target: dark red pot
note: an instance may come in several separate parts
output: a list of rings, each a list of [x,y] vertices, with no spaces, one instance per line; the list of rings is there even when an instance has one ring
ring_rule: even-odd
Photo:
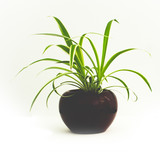
[[[115,117],[115,116],[117,112],[117,101],[116,97],[112,91],[106,90],[99,94],[91,92],[85,92],[81,90],[75,89],[76,90],[71,90],[64,93],[60,99],[59,108],[60,114],[64,122],[71,131],[75,133],[97,133],[104,132],[110,125]]]

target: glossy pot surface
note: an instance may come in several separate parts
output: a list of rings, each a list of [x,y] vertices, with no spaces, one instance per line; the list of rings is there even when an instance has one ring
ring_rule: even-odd
[[[75,133],[97,133],[104,132],[110,125],[114,119],[117,112],[117,101],[116,97],[112,91],[106,90],[99,94],[91,92],[85,92],[81,90],[76,89],[74,90],[70,90],[64,93],[60,99],[59,106],[59,111],[63,121],[70,130]]]

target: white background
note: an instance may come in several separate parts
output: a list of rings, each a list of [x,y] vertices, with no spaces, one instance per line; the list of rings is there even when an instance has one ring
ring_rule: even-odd
[[[49,152],[58,151],[107,151],[112,152],[152,151],[156,152],[160,151],[159,142],[160,131],[159,130],[160,126],[159,122],[160,110],[159,96],[160,86],[160,68],[159,70],[160,62],[160,47],[159,43],[160,39],[160,4],[159,0],[114,0],[110,1],[106,0],[46,0],[1,0],[0,3],[0,151],[7,152],[14,151],[21,152],[44,151]],[[45,46],[52,43],[56,44],[63,42],[61,39],[32,35],[41,32],[60,33],[56,22],[48,16],[55,16],[61,19],[67,28],[71,36],[79,36],[84,33],[89,32],[98,32],[103,34],[106,25],[109,20],[116,18],[121,24],[113,23],[111,30],[111,36],[109,41],[108,56],[123,49],[135,47],[149,51],[153,55],[149,58],[148,54],[138,51],[127,53],[118,58],[111,66],[110,70],[121,68],[130,68],[138,71],[144,74],[148,79],[152,86],[153,92],[151,93],[144,82],[139,78],[130,74],[125,74],[121,75],[127,82],[132,89],[138,94],[139,98],[138,102],[126,101],[126,92],[121,90],[125,97],[118,93],[116,93],[119,105],[119,110],[116,118],[108,130],[104,133],[92,135],[79,135],[70,133],[59,116],[58,107],[59,96],[54,94],[50,99],[48,110],[45,106],[45,101],[49,88],[45,89],[36,102],[31,113],[29,110],[30,105],[35,94],[42,85],[55,75],[55,71],[44,73],[38,76],[36,74],[45,67],[51,65],[46,63],[34,65],[23,72],[22,74],[15,78],[16,73],[23,67],[33,61],[44,57],[67,58],[65,55],[55,49],[49,49],[46,55],[42,55]],[[102,38],[99,36],[94,36],[100,55],[102,44]],[[70,88],[64,87],[59,91],[62,92]]]

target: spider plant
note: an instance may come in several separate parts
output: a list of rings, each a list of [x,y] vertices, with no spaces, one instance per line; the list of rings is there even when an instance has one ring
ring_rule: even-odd
[[[27,66],[23,68],[20,72],[32,65],[39,62],[46,61],[54,62],[59,64],[59,66],[54,66],[48,67],[43,70],[44,71],[51,69],[55,69],[61,71],[57,75],[47,82],[38,92],[32,102],[30,110],[31,110],[37,98],[44,88],[50,84],[54,87],[49,94],[46,101],[46,105],[48,105],[48,100],[52,93],[55,92],[58,94],[57,88],[58,88],[64,85],[71,85],[85,92],[93,92],[99,94],[105,89],[109,89],[112,87],[121,87],[125,89],[127,93],[128,99],[130,98],[130,91],[131,91],[127,85],[123,80],[113,74],[123,72],[129,72],[138,75],[146,84],[151,91],[152,91],[151,87],[147,79],[140,73],[134,70],[128,69],[119,69],[115,71],[108,73],[108,69],[113,61],[119,56],[125,53],[132,51],[137,50],[137,48],[129,48],[118,52],[113,55],[106,61],[107,47],[112,23],[114,22],[118,23],[119,22],[115,19],[108,22],[105,29],[104,34],[93,33],[93,32],[83,34],[79,37],[79,41],[75,41],[75,39],[70,36],[67,30],[61,21],[57,17],[53,17],[57,23],[59,27],[61,34],[49,33],[40,33],[35,35],[43,35],[57,37],[64,39],[65,44],[57,44],[59,45],[52,44],[48,45],[44,50],[43,54],[51,47],[57,47],[61,49],[61,50],[69,55],[69,60],[62,60],[54,58],[45,58],[37,60],[33,62]],[[103,36],[103,44],[101,58],[100,58],[97,50],[94,43],[87,35],[96,34]],[[107,86],[103,88],[102,85],[104,81],[108,82],[108,78],[114,79],[120,82],[123,86]],[[62,77],[68,77],[70,80],[61,82],[57,87],[54,81]],[[90,46],[91,46],[92,50],[86,50],[83,45],[83,41],[88,41]],[[92,66],[90,67],[85,63],[84,58],[84,54],[87,56],[89,61],[91,62]],[[93,51],[94,56],[90,56],[90,51]]]

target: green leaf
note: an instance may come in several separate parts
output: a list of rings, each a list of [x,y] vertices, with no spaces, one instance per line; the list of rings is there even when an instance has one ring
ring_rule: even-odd
[[[87,51],[83,48],[81,48],[85,53],[90,60],[94,68],[97,72],[98,74],[97,68],[92,58]]]
[[[68,39],[69,40],[70,40],[76,44],[78,45],[76,46],[79,46],[80,48],[81,49],[82,49],[89,58],[96,70],[95,62],[94,64],[94,62],[89,54],[84,48],[80,47],[77,42],[76,42],[70,38],[67,37],[62,35],[50,33],[40,33],[35,35],[42,35],[55,36]],[[78,58],[77,60],[75,55],[75,60],[78,66],[78,67],[83,74],[84,76],[84,72],[83,67],[79,61]]]
[[[56,87],[55,88],[55,83],[54,82],[56,81],[53,81],[52,85],[53,89],[53,90],[57,95],[62,96],[58,93],[57,88],[59,88],[60,86],[62,85],[60,85]]]
[[[94,74],[93,70],[88,66],[83,67],[88,70],[87,71],[89,70],[92,74]]]
[[[80,38],[77,48],[76,55],[81,63],[82,65],[83,67],[84,65],[84,60],[83,53],[81,48],[83,43],[83,40],[86,34],[83,34]]]
[[[105,35],[103,39],[103,46],[102,55],[101,66],[101,70],[102,70],[104,65],[106,54],[108,43],[109,36],[112,23],[114,21],[118,23],[120,23],[115,19],[110,21],[109,21],[106,27],[104,34]]]
[[[84,35],[87,35],[92,34],[93,35],[97,35],[105,37],[109,37],[105,35],[100,33],[94,32],[89,32]]]
[[[70,38],[59,34],[51,33],[37,33],[33,35],[39,35],[52,36],[63,38],[68,39],[68,41],[73,39]]]
[[[43,61],[49,61],[60,62],[61,60],[50,58],[45,58],[37,60],[22,68],[17,74],[17,75],[30,66],[36,63]]]
[[[81,62],[79,60],[76,55],[74,55],[74,59],[77,65],[78,65],[77,69],[73,64],[72,67],[75,67],[73,68],[77,70],[76,71],[82,72],[84,75],[84,71],[82,67],[83,67]],[[70,54],[70,48],[68,46],[60,45],[56,45],[68,54]]]
[[[78,59],[82,66],[84,66],[84,60],[82,51],[80,47],[78,46],[77,45],[76,51],[76,55]]]
[[[80,76],[81,77],[82,76],[81,73],[77,73],[65,68],[59,67],[50,67],[46,68],[40,72],[42,72],[47,70],[56,69],[61,70],[72,73],[73,74],[79,79],[81,80]],[[70,76],[66,75],[64,76],[67,76],[75,80],[76,81],[80,84],[81,84],[78,80]],[[61,72],[60,74],[62,74]],[[58,73],[58,75],[59,75],[59,74]]]
[[[50,97],[53,92],[57,93],[60,97],[61,95],[57,92],[57,88],[61,87],[63,85],[60,84],[59,86],[55,87],[54,82],[54,80],[52,84],[53,90],[51,90],[47,97],[46,101],[46,105],[48,109],[48,102]]]
[[[78,84],[79,84],[80,87],[83,88],[83,84],[75,78],[71,76],[66,74],[65,76],[69,77],[70,78],[76,82]]]
[[[56,63],[61,63],[66,65],[69,66],[70,66],[70,61],[60,61]],[[76,66],[75,67],[76,63],[74,61],[73,66],[73,67],[78,73],[78,70]]]
[[[81,36],[76,36],[71,38],[73,39],[77,38],[81,38],[83,36],[90,35],[96,35],[106,37],[108,37],[100,33],[94,32],[88,32],[86,33]]]
[[[72,41],[67,39],[71,37],[70,36],[68,32],[63,24],[58,18],[54,17],[54,18],[58,24],[60,30],[63,36],[67,37],[68,38],[64,38],[64,39],[66,43],[69,47],[72,45]]]
[[[96,60],[98,69],[100,69],[100,64],[98,54],[94,44],[90,38],[86,37],[90,43],[91,46],[93,50]]]
[[[129,101],[129,95],[130,97],[129,90],[129,89],[125,82],[119,78],[114,76],[108,76],[115,79],[122,83],[126,90],[127,91],[128,99]]]
[[[105,89],[116,87],[123,88],[127,89],[126,88],[125,86],[109,86],[103,89]],[[130,90],[131,90],[135,97],[136,97],[135,102],[138,100],[138,96],[136,94],[133,90],[129,89]],[[117,90],[116,89],[116,91],[117,91]]]
[[[66,81],[61,83],[63,85],[71,85],[80,89],[82,87],[79,85],[80,84],[73,81]]]
[[[71,38],[66,28],[63,24],[58,18],[54,17],[53,17],[57,23],[59,27],[61,34],[47,33],[40,33],[36,35],[42,35],[51,36],[64,39],[66,44],[64,45],[60,44],[55,46],[60,48],[59,50],[68,54],[69,55],[69,59],[61,60],[49,58],[41,59],[33,62],[21,70],[22,71],[29,66],[35,63],[42,61],[53,61],[57,63],[61,63],[67,66],[63,67],[53,66],[46,68],[42,71],[53,69],[62,70],[62,73],[57,74],[54,78],[49,81],[44,85],[42,87],[38,92],[34,98],[30,109],[31,110],[40,93],[44,90],[43,89],[53,82],[53,90],[50,91],[47,97],[46,104],[48,107],[48,102],[49,98],[53,92],[59,93],[57,92],[57,88],[63,85],[71,85],[79,88],[85,91],[89,91],[91,90],[99,93],[103,91],[101,84],[105,79],[107,81],[108,77],[118,80],[121,84],[123,88],[125,88],[127,92],[128,98],[129,100],[130,94],[130,90],[124,81],[117,77],[111,75],[113,74],[120,71],[126,71],[134,73],[141,77],[145,82],[149,88],[151,90],[152,90],[150,85],[147,79],[141,74],[135,71],[127,69],[123,69],[117,70],[105,76],[105,72],[113,61],[120,55],[126,52],[133,50],[135,50],[135,48],[134,48],[123,50],[117,53],[110,57],[108,61],[106,63],[106,57],[110,32],[112,24],[113,21],[118,22],[116,19],[109,21],[105,29],[104,35],[102,34],[92,32],[83,34],[79,38],[79,42],[77,43],[74,38]],[[98,56],[98,53],[93,42],[92,41],[89,37],[86,37],[87,34],[94,34],[103,36],[102,59],[101,57],[101,61]],[[93,58],[90,52],[86,51],[83,47],[84,38],[86,38],[89,43],[94,54]],[[67,77],[68,81],[63,81],[63,79],[59,86],[55,85],[55,80],[61,77],[63,76]],[[83,53],[85,53],[85,54],[91,62],[92,63],[91,67],[88,67],[85,63]],[[48,49],[54,45],[55,44],[50,44],[44,49],[43,53],[45,53]],[[67,67],[68,66],[70,66],[70,69]],[[109,86],[112,87],[117,87],[115,86]],[[73,67],[73,71],[71,70]]]
[[[55,45],[60,48],[65,52],[68,54],[69,54],[69,47],[64,45]]]
[[[77,45],[71,45],[70,50],[70,69],[72,69],[73,65],[73,63],[76,51]]]
[[[67,76],[73,79],[74,80],[76,81],[68,81],[62,82],[59,86],[55,87],[54,80],[52,84],[53,90],[51,90],[47,97],[46,101],[46,105],[48,108],[48,102],[50,97],[53,92],[57,93],[59,96],[63,96],[61,95],[57,92],[57,88],[58,88],[64,85],[71,85],[80,89],[81,87],[82,89],[82,87],[81,83],[71,76],[69,75],[64,75]]]
[[[56,62],[58,63],[64,63],[68,65],[69,65],[69,61],[65,60],[61,61]]]
[[[50,44],[52,45],[49,45],[44,49],[43,54],[51,47],[55,45],[54,44]]]
[[[92,78],[94,79],[93,76],[94,73],[93,73],[92,69],[87,66],[86,66],[83,68],[87,71],[86,76],[87,77],[89,76],[87,74],[89,73]]]
[[[36,100],[39,95],[47,85],[48,85],[52,82],[60,77],[65,76],[63,75],[71,74],[71,72],[65,72],[67,73],[63,73],[58,75],[46,83],[38,92],[34,98],[31,105],[30,110],[30,112]]]
[[[55,87],[54,82],[54,80],[52,84],[53,90],[51,90],[51,91],[48,95],[46,101],[46,105],[48,109],[48,101],[53,92],[57,93],[60,97],[61,96],[58,92],[57,89],[63,85],[60,84],[59,86]]]
[[[61,70],[72,73],[73,74],[79,79],[81,80],[82,75],[80,74],[82,73],[77,73],[65,68],[59,67],[49,67],[47,68],[46,68],[43,70],[41,72],[52,69],[56,69]],[[83,86],[80,81],[79,81],[75,78],[71,76],[66,74],[65,76],[69,77],[79,84],[81,87]],[[61,74],[63,73],[59,73],[57,76]],[[82,79],[82,81],[83,81],[83,80]]]
[[[59,67],[47,67],[49,68],[45,68],[43,71],[49,70],[52,69],[56,69],[65,71],[69,72],[73,72],[70,70],[65,68]]]
[[[135,103],[138,99],[138,97],[136,93],[132,91],[136,98],[135,101]]]
[[[43,55],[46,51],[47,50],[51,47],[54,46],[60,47],[58,48],[62,49],[65,53],[69,54],[69,47],[64,45],[58,44],[60,45],[58,45],[51,44],[47,46],[44,50]]]
[[[69,41],[73,42],[77,44],[77,42],[76,42],[72,39],[71,38],[66,36],[53,33],[38,33],[33,35],[39,35],[52,36],[63,38],[64,38],[66,42]],[[68,46],[68,45],[67,44],[67,46]]]
[[[59,44],[61,45],[54,45],[56,46],[63,50],[65,53],[69,54],[70,50],[71,49],[67,46],[63,45]],[[83,66],[80,64],[82,64],[79,59],[78,59],[76,55],[75,56],[75,60],[78,66],[81,67]],[[59,61],[61,60],[57,61],[57,63],[66,63],[64,64],[68,65],[68,61]],[[49,47],[53,46],[53,44],[49,45],[48,45],[44,51],[45,52]],[[73,68],[77,70],[79,70],[74,66],[73,64]],[[78,48],[78,47],[77,46],[77,48]]]
[[[113,74],[114,73],[122,71],[126,71],[134,73],[141,77],[147,85],[149,88],[151,92],[152,90],[152,89],[147,79],[140,73],[136,71],[128,69],[121,69],[117,70],[113,72],[106,76],[107,77]]]
[[[118,57],[120,55],[124,53],[132,50],[136,50],[136,48],[129,48],[131,49],[126,49],[118,52],[111,57],[106,64],[103,69],[102,73],[104,74],[107,69],[111,63],[112,63],[114,59]]]
[[[52,90],[51,91],[48,95],[46,101],[46,106],[48,109],[48,102],[51,95],[54,91],[54,89]]]

